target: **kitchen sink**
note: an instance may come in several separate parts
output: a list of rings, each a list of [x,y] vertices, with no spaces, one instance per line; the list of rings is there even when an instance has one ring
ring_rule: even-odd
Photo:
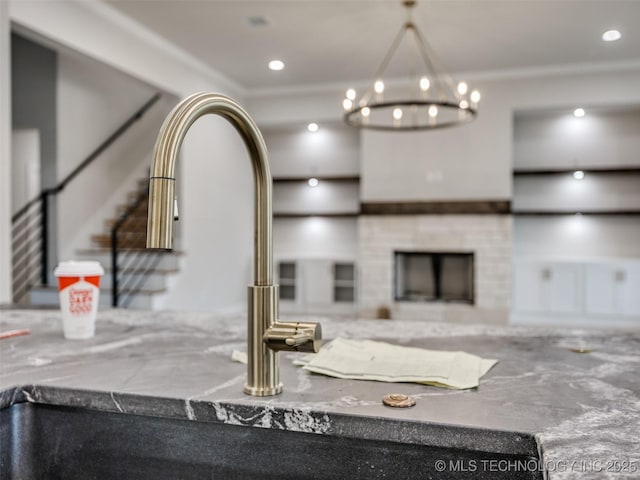
[[[530,465],[538,463],[535,456],[483,452],[480,444],[476,450],[427,446],[407,443],[345,437],[336,435],[294,432],[275,429],[109,412],[80,407],[59,406],[24,402],[0,410],[0,479],[120,479],[152,480],[173,479],[297,479],[446,479],[451,478],[474,479],[542,479],[542,472],[529,468],[499,468],[509,464]],[[486,465],[496,466],[488,471]]]

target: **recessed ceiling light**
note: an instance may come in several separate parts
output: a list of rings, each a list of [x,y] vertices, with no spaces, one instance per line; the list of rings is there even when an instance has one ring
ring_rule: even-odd
[[[577,180],[582,180],[584,177],[585,176],[584,171],[583,171],[578,170],[573,172],[573,178]]]
[[[308,185],[311,187],[315,187],[318,186],[319,182],[317,178],[310,178],[308,181]]]
[[[620,39],[622,35],[621,34],[618,30],[609,30],[605,32],[604,32],[601,37],[603,41],[608,42],[616,41]]]
[[[578,118],[584,117],[585,115],[585,110],[582,108],[578,108],[574,110],[573,115]]]
[[[317,132],[319,128],[319,127],[317,123],[309,123],[307,127],[308,131],[311,132]]]
[[[284,64],[285,63],[280,60],[273,60],[269,62],[268,67],[270,70],[275,71],[279,71],[283,70],[285,66]]]

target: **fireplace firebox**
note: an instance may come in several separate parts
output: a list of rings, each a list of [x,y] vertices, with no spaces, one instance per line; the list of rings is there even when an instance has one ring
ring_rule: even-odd
[[[474,304],[474,254],[465,252],[412,252],[394,251],[395,267],[395,300],[401,302],[444,302]]]

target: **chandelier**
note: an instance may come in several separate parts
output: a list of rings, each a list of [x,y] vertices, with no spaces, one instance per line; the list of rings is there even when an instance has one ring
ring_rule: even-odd
[[[470,121],[476,116],[480,93],[476,90],[471,91],[466,82],[460,82],[456,85],[451,77],[446,72],[416,24],[412,20],[412,10],[416,3],[416,0],[406,0],[402,3],[407,9],[407,19],[395,38],[376,73],[372,84],[359,98],[353,88],[348,89],[343,104],[345,122],[353,127],[388,131],[434,129],[454,126]],[[413,37],[413,53],[410,63],[409,81],[408,88],[385,88],[383,77],[390,62],[404,39],[410,42]]]

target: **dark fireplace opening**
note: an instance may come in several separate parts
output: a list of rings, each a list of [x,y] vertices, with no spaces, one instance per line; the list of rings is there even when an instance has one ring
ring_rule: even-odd
[[[459,252],[403,252],[395,251],[394,255],[395,259],[395,300],[411,302],[448,302],[474,304],[474,254]]]

